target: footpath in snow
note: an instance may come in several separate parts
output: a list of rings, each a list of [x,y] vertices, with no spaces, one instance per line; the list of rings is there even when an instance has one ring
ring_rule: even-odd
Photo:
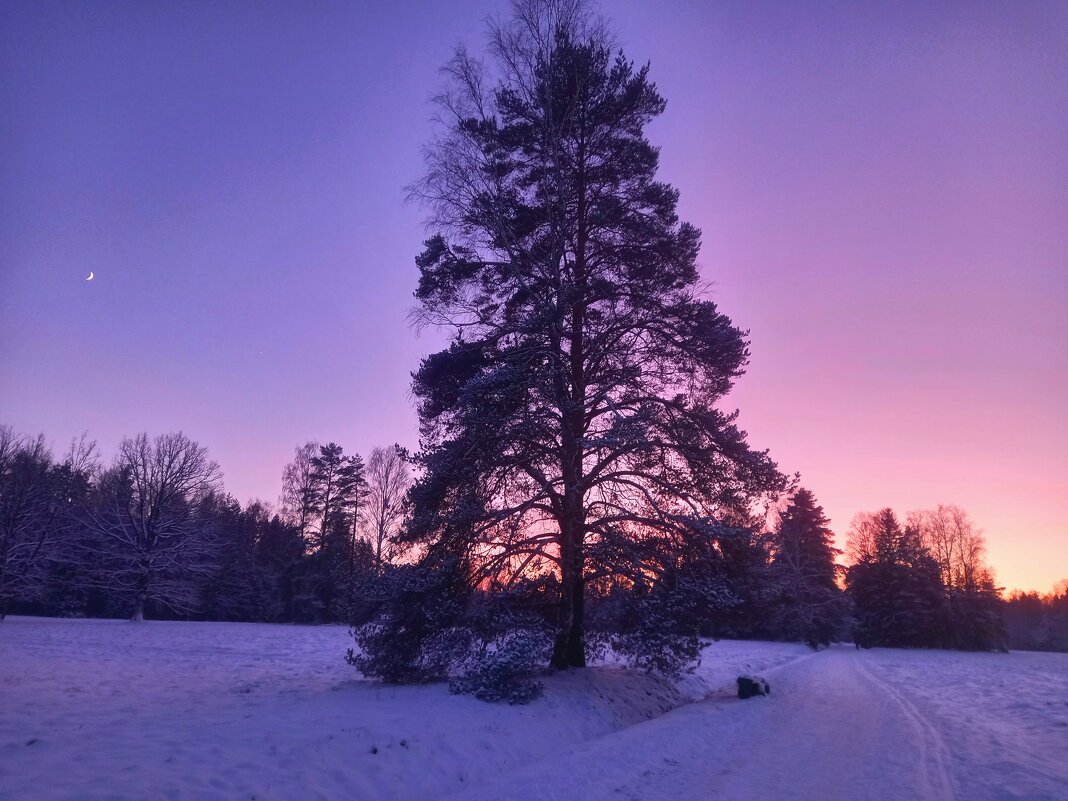
[[[1068,793],[1068,655],[1019,653],[1009,655],[837,648],[815,654],[795,645],[725,641],[709,645],[700,670],[677,685],[607,666],[549,678],[545,697],[526,707],[498,706],[448,694],[444,686],[388,687],[361,680],[341,659],[349,641],[345,628],[226,624],[65,621],[14,618],[0,625],[0,801],[127,799],[347,799],[436,799],[506,801],[595,799],[840,800],[1064,801]],[[733,680],[740,672],[761,672],[772,681],[772,696],[739,702],[733,695]]]

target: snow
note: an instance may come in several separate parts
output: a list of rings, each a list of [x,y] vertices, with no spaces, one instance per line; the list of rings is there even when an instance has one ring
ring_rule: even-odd
[[[345,627],[248,624],[37,619],[10,617],[0,625],[0,800],[241,799],[300,801],[307,799],[432,799],[659,715],[684,703],[731,686],[738,673],[779,664],[806,654],[808,649],[788,644],[722,642],[711,645],[704,665],[679,685],[610,666],[547,677],[545,696],[526,707],[492,705],[467,697],[450,695],[444,685],[396,687],[365,681],[343,658],[352,642]]]
[[[723,697],[682,707],[658,718],[577,746],[561,759],[529,765],[471,791],[447,797],[456,801],[559,799],[661,801],[710,798],[719,801],[853,801],[857,800],[980,801],[1065,801],[1068,790],[1068,654],[964,654],[933,651],[857,650],[840,646],[767,672],[772,684],[772,696],[744,701]]]
[[[546,678],[546,696],[526,707],[497,706],[450,694],[440,685],[396,688],[365,681],[342,658],[351,641],[345,628],[247,624],[92,621],[10,618],[0,626],[0,800],[163,799],[453,799],[457,801],[551,799],[919,799],[923,800],[1068,799],[1068,655],[1032,653],[988,654],[837,648],[815,654],[797,645],[723,641],[708,645],[701,668],[677,684],[607,666]],[[772,696],[739,702],[733,695],[738,673],[759,673],[771,680]]]
[[[957,797],[964,799],[1068,799],[1068,654],[1016,652],[1009,655],[884,649],[876,653],[872,676],[894,690],[904,705],[929,721],[928,731],[920,733],[938,750],[955,784]]]

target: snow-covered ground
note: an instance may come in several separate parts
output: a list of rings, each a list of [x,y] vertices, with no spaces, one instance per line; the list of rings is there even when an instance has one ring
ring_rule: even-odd
[[[566,751],[582,743],[660,715],[677,706],[730,687],[739,672],[762,669],[806,655],[808,649],[788,644],[722,642],[711,645],[701,668],[678,685],[609,666],[547,678],[545,695],[532,705],[512,708],[448,694],[446,686],[393,687],[366,681],[343,660],[351,641],[346,628],[207,623],[68,620],[9,617],[0,627],[0,801],[196,799],[307,801],[314,799],[433,799]]]
[[[545,696],[527,707],[496,706],[449,694],[444,686],[390,687],[364,681],[342,659],[350,641],[345,628],[196,623],[141,623],[10,618],[0,626],[0,800],[146,799],[453,799],[511,801],[555,799],[860,799],[1063,800],[1068,798],[1068,655],[1017,653],[1008,655],[836,648],[816,654],[795,645],[722,641],[707,647],[701,669],[677,685],[608,666],[549,678]],[[761,672],[771,680],[773,696],[742,702],[733,697],[733,680],[740,672]]]

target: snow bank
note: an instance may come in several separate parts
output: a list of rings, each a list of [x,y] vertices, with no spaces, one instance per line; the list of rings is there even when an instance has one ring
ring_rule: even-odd
[[[764,670],[808,652],[798,645],[718,641],[708,646],[700,669],[677,684],[607,665],[546,678],[545,696],[526,707],[492,706],[468,697],[450,696],[444,686],[393,687],[365,681],[342,659],[351,642],[346,628],[242,624],[9,618],[0,627],[0,798],[13,800],[242,799],[293,801],[308,799],[432,799],[651,718],[692,700],[732,691],[738,673]]]
[[[767,676],[774,692],[776,668],[816,654],[810,649],[802,644],[722,640],[707,643],[702,652],[701,663],[693,674],[684,677],[679,683],[679,688],[689,701],[705,700],[715,697],[737,695],[737,677],[744,674]]]

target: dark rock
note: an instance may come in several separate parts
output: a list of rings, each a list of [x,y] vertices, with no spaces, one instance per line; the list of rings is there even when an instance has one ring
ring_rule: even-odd
[[[737,680],[738,688],[738,696],[741,700],[756,696],[770,695],[770,685],[766,679],[760,677],[746,676],[739,676]]]

